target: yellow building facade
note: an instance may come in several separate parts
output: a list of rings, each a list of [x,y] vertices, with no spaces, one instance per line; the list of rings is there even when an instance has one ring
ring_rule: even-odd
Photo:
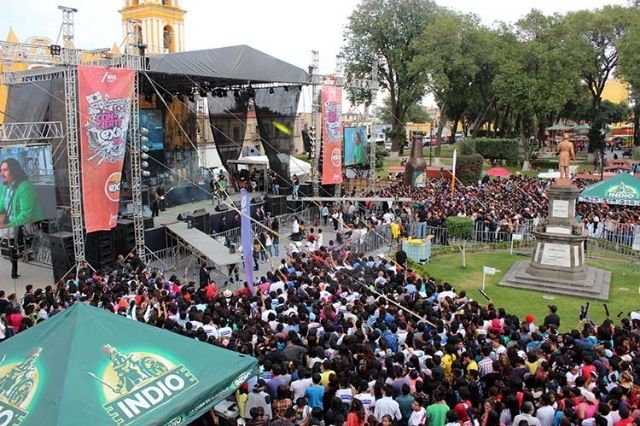
[[[146,54],[160,54],[177,52],[185,50],[184,37],[184,16],[186,11],[181,8],[180,0],[124,0],[124,6],[119,12],[122,18],[123,36],[127,36],[127,22],[131,19],[138,21],[136,25],[137,39],[146,45]]]

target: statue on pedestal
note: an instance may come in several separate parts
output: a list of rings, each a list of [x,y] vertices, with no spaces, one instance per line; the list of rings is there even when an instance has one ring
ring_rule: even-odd
[[[569,134],[564,132],[563,136],[563,140],[558,144],[557,149],[559,156],[559,161],[560,179],[570,179],[569,169],[570,161],[575,159],[575,153],[574,149],[573,144],[569,139]]]

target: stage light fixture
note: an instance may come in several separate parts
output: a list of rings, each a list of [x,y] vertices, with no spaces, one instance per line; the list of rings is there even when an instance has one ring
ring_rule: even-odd
[[[234,89],[233,92],[233,96],[237,98],[238,97],[240,97],[240,91],[238,89]]]
[[[60,56],[61,54],[61,46],[59,45],[51,45],[49,46],[50,54],[53,56]]]
[[[228,93],[226,89],[221,89],[221,97],[227,97]]]
[[[284,86],[284,90],[285,92],[289,92],[289,87],[288,86]]]
[[[275,91],[273,87],[270,87],[269,90],[269,94],[272,95],[273,95]]]
[[[251,87],[250,86],[247,90],[247,92],[248,96],[253,98],[254,96],[255,98],[255,89],[254,89]]]
[[[199,96],[203,98],[206,98],[207,96],[207,91],[205,89],[201,88],[199,88],[198,91]]]
[[[195,103],[195,96],[192,92],[192,94],[189,94],[187,99],[188,99],[189,102],[194,103]]]
[[[145,160],[149,159],[149,155],[145,152],[142,152],[141,155],[141,159]]]

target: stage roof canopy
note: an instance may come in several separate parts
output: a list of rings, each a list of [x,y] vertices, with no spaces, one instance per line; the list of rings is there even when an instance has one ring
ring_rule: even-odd
[[[252,83],[257,84],[272,83],[295,84],[304,84],[309,82],[309,75],[302,69],[246,45],[240,45],[211,49],[181,52],[149,57],[149,72],[153,80],[160,79],[159,83],[168,90],[176,91],[185,86],[193,87],[195,83],[207,82],[212,87]]]

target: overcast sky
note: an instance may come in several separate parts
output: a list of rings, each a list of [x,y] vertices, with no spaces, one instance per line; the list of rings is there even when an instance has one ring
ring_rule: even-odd
[[[320,51],[320,71],[324,74],[333,72],[335,64],[335,55],[341,50],[343,29],[352,10],[358,5],[358,0],[230,0],[182,0],[182,7],[188,11],[185,17],[186,29],[186,49],[191,50],[246,44],[305,69],[311,62],[311,49]],[[121,0],[2,0],[3,11],[0,15],[0,38],[5,39],[8,28],[12,27],[21,41],[31,36],[46,36],[56,41],[60,30],[61,15],[57,8],[58,3],[77,8],[76,21],[76,46],[85,49],[109,47],[114,43],[121,44],[123,37],[120,16],[117,11],[125,2]],[[626,0],[437,0],[438,4],[479,15],[485,24],[490,25],[496,21],[514,22],[535,7],[548,14],[586,8],[597,8],[607,4],[626,4]]]

